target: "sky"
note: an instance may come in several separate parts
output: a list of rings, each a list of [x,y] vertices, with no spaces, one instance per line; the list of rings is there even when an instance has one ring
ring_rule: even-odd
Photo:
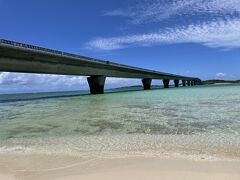
[[[239,0],[128,0],[104,0],[98,1],[80,0],[0,0],[0,38],[22,42],[73,53],[105,60],[176,74],[198,77],[204,80],[211,79],[240,79],[240,5]],[[0,93],[56,91],[88,89],[86,77],[80,76],[66,76],[12,73],[0,72]],[[106,88],[109,88],[141,84],[141,80],[135,79],[107,78]],[[159,80],[153,84],[162,84]]]

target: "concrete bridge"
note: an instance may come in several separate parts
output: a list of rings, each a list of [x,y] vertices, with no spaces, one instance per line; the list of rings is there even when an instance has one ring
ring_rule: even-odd
[[[48,74],[75,75],[90,76],[87,78],[90,89],[91,94],[104,94],[104,86],[106,77],[136,78],[141,79],[145,90],[151,89],[151,85],[152,79],[162,79],[165,88],[169,88],[169,84],[170,80],[174,80],[175,87],[179,87],[179,82],[182,81],[182,86],[187,86],[200,85],[202,81],[198,78],[194,77],[190,77],[166,73],[151,70],[130,66],[107,61],[100,60],[68,53],[59,51],[36,46],[0,39],[0,71],[5,72],[12,72],[33,73]]]

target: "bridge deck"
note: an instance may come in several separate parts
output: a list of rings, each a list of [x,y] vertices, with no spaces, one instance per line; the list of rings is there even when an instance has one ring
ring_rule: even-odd
[[[75,75],[91,76],[92,75],[102,75],[108,77],[136,78],[164,79],[181,80],[200,80],[197,78],[177,75],[150,70],[126,65],[116,63],[87,57],[54,50],[36,46],[21,43],[12,41],[4,40],[0,40],[0,71],[13,72],[37,73],[50,74]]]

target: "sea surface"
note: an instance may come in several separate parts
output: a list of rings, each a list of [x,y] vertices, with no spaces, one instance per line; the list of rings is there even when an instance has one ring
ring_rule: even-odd
[[[61,154],[79,156],[98,156],[105,157],[139,156],[184,157],[198,159],[240,159],[240,84],[234,85],[219,85],[192,87],[185,87],[165,89],[158,89],[147,91],[110,92],[103,95],[87,95],[83,92],[44,93],[0,95],[0,153],[10,153]]]

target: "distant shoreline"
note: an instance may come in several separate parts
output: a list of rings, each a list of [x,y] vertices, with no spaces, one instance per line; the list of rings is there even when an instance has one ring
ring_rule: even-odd
[[[2,95],[10,95],[33,94],[53,94],[57,93],[62,94],[67,93],[72,94],[72,93],[76,95],[76,96],[80,94],[78,93],[81,93],[81,95],[87,95],[89,91],[90,90],[73,90],[71,91],[48,91],[50,92],[44,91],[25,92],[21,92],[5,93],[0,93],[0,97]],[[240,80],[233,81],[231,80],[205,80],[207,81],[202,81],[203,85],[223,84],[235,84],[240,83]],[[135,85],[131,86],[125,86],[114,88],[112,88],[106,89],[106,92],[118,91],[127,90],[142,90],[143,88],[143,86],[141,85]],[[151,88],[154,89],[162,89],[164,88],[163,85],[152,85]],[[173,83],[172,85],[171,83],[170,87],[174,87]],[[181,87],[181,82],[180,85]]]
[[[207,81],[202,81],[203,85],[216,84],[223,84],[227,83],[230,84],[228,83],[233,84],[240,83],[240,80],[205,80]]]
[[[234,80],[236,81],[230,80],[205,80],[207,81],[202,81],[203,85],[207,85],[220,84],[235,84],[240,83],[240,80]],[[140,85],[137,85],[133,86],[125,86],[117,88],[107,89],[110,90],[116,90],[129,89],[142,88],[142,86]],[[153,90],[155,88],[163,88],[163,85],[152,85]],[[173,85],[169,85],[173,87],[175,86]]]

